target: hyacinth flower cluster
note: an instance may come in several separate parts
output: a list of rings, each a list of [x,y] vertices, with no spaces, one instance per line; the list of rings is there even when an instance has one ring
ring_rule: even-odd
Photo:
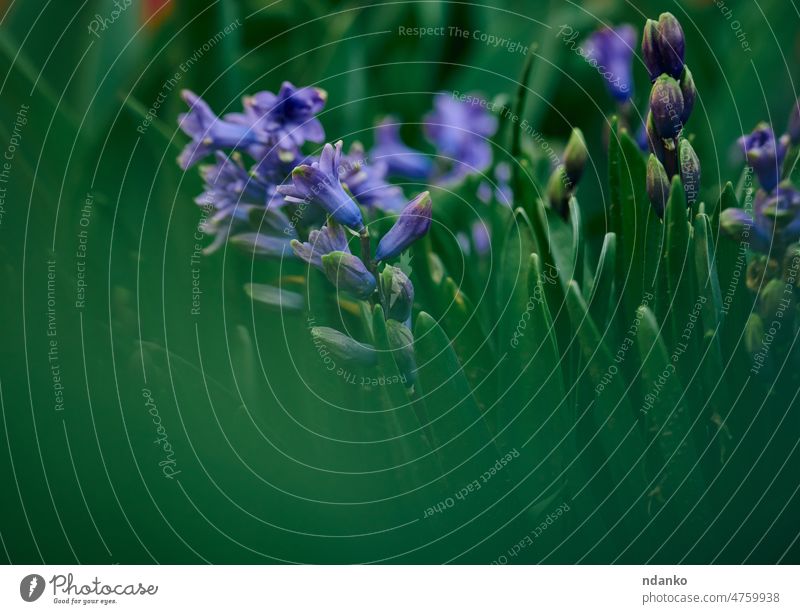
[[[785,277],[795,267],[787,266],[786,260],[798,250],[792,248],[800,239],[800,192],[788,177],[792,170],[784,165],[788,153],[800,144],[800,101],[796,101],[791,113],[786,132],[777,138],[772,127],[763,122],[758,124],[751,134],[743,136],[737,141],[737,146],[744,154],[747,164],[758,179],[759,187],[751,199],[752,209],[728,208],[720,213],[720,226],[728,236],[738,241],[747,243],[748,247],[763,256],[752,261],[748,269],[748,286],[755,290],[779,275],[782,270]]]
[[[432,185],[451,185],[487,169],[493,160],[489,139],[497,129],[497,119],[488,112],[488,104],[477,96],[457,96],[443,92],[435,95],[434,110],[424,118],[424,134],[436,150],[433,156],[403,144],[397,119],[387,116],[375,127],[375,146],[368,152],[356,141],[346,154],[337,149],[337,179],[329,172],[330,182],[318,181],[330,168],[332,146],[325,147],[319,157],[303,154],[304,144],[325,142],[325,131],[317,116],[324,108],[328,94],[316,87],[297,87],[285,81],[277,94],[265,91],[243,98],[243,110],[218,117],[204,100],[189,90],[181,93],[190,110],[179,117],[179,126],[191,139],[178,157],[178,164],[185,170],[212,156],[215,163],[199,166],[205,189],[195,201],[206,211],[201,221],[202,230],[215,238],[205,251],[211,254],[229,238],[234,245],[254,249],[258,255],[286,256],[292,252],[286,249],[298,226],[320,225],[334,208],[347,226],[361,215],[359,206],[369,211],[400,212],[409,202],[400,186],[390,183],[389,178]],[[315,181],[318,188],[327,190],[319,199],[295,192]],[[498,183],[498,196],[510,202],[508,181]]]
[[[191,139],[177,160],[184,170],[213,155],[214,163],[200,166],[205,191],[195,200],[204,210],[200,227],[214,239],[205,251],[210,254],[226,241],[259,257],[296,258],[321,271],[338,292],[382,307],[386,318],[388,336],[406,375],[413,381],[413,340],[410,329],[414,289],[406,271],[389,263],[427,233],[431,223],[431,198],[427,190],[408,202],[401,187],[389,182],[389,178],[432,185],[455,185],[467,177],[487,170],[493,161],[489,140],[497,130],[497,120],[489,111],[489,105],[480,97],[440,93],[435,96],[433,111],[424,118],[423,133],[435,150],[433,156],[405,145],[400,136],[400,125],[394,117],[385,117],[375,128],[375,146],[368,153],[358,141],[344,154],[342,141],[324,144],[318,156],[304,153],[306,143],[325,143],[325,131],[317,116],[324,108],[328,95],[316,87],[298,88],[286,81],[277,94],[265,91],[244,98],[242,111],[218,117],[204,100],[188,90],[182,95],[190,110],[179,117],[179,126]],[[317,327],[311,333],[342,358],[370,365],[376,360],[374,349],[332,329]],[[393,226],[380,239],[372,254],[368,219],[377,219],[379,211],[399,214]],[[495,168],[497,198],[510,202],[510,168]],[[359,237],[360,256],[350,252],[350,236]]]
[[[687,203],[690,207],[698,201],[700,185],[700,167],[699,160],[689,140],[683,137],[683,130],[693,110],[697,93],[692,74],[684,60],[685,48],[685,38],[681,25],[671,13],[662,13],[657,21],[648,19],[645,25],[642,42],[642,56],[647,68],[652,84],[649,100],[649,108],[645,124],[645,137],[650,153],[647,169],[647,189],[649,198],[658,216],[663,217],[672,177],[679,176],[686,194]]]
[[[398,358],[398,366],[409,383],[414,381],[415,364],[413,352],[413,335],[410,329],[414,292],[413,283],[402,269],[387,262],[397,257],[428,232],[431,224],[432,204],[428,191],[417,196],[404,208],[391,228],[380,240],[373,256],[370,251],[369,235],[360,219],[353,219],[349,213],[341,214],[342,209],[336,209],[337,215],[331,213],[324,227],[311,231],[307,242],[292,241],[292,248],[300,259],[323,272],[338,291],[383,307],[386,320],[388,343]],[[313,327],[311,333],[317,343],[321,343],[342,360],[364,366],[374,366],[378,361],[376,349],[369,344],[358,342],[347,335],[329,327]],[[359,231],[362,251],[360,258],[351,252],[345,227]],[[306,193],[306,175],[294,173],[296,188],[290,190],[293,194]],[[332,148],[334,165],[338,150]]]

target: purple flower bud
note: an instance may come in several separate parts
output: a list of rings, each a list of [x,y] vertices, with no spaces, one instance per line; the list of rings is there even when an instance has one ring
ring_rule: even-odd
[[[370,154],[372,159],[386,164],[387,175],[418,180],[426,179],[430,176],[433,169],[433,163],[430,157],[419,151],[407,146],[400,138],[398,120],[391,116],[383,119],[375,128],[375,145]]]
[[[680,77],[684,67],[685,43],[684,33],[678,20],[670,12],[666,12],[659,15],[658,28],[659,37],[658,44],[661,57],[661,62],[665,69],[665,72],[676,79]]]
[[[386,265],[380,276],[381,297],[383,306],[388,318],[403,322],[407,321],[411,315],[414,298],[414,288],[409,278],[400,268]]]
[[[657,131],[653,117],[652,112],[648,112],[645,124],[645,140],[650,152],[656,156],[660,162],[664,163],[666,155],[666,152],[663,139],[659,135]]]
[[[425,191],[408,203],[391,229],[383,236],[378,245],[375,256],[375,261],[383,261],[395,257],[405,250],[414,242],[428,232],[431,223],[432,205],[429,192]]]
[[[658,22],[647,18],[644,28],[642,43],[642,56],[649,73],[651,81],[653,81],[664,72],[657,42],[659,37],[657,26]]]
[[[656,132],[663,139],[675,138],[680,132],[683,126],[681,119],[684,113],[684,100],[678,82],[669,75],[661,75],[655,82],[651,91],[650,100],[650,107]]]
[[[245,148],[258,142],[256,135],[250,128],[218,118],[211,110],[207,103],[194,93],[188,90],[183,90],[181,96],[190,108],[188,112],[179,115],[179,126],[186,134],[192,138],[191,142],[185,146],[178,158],[178,162],[181,168],[185,170],[215,151],[222,148]]]
[[[642,54],[652,82],[661,75],[666,74],[678,79],[683,71],[685,50],[685,37],[681,26],[677,19],[670,13],[661,13],[658,22],[647,20],[644,31],[642,46]]]
[[[755,170],[762,188],[767,192],[771,192],[777,185],[780,179],[783,161],[789,145],[789,136],[785,135],[776,140],[773,130],[768,124],[762,122],[756,126],[753,132],[740,138],[738,144],[744,150],[747,162]]]
[[[695,103],[697,92],[691,71],[689,70],[688,66],[685,66],[679,82],[684,104],[684,109],[681,118],[681,123],[685,125],[687,122],[692,112]]]
[[[338,358],[348,363],[364,366],[377,366],[377,353],[372,345],[360,343],[349,336],[329,327],[313,327],[310,331],[315,345],[319,350],[327,349]]]
[[[604,75],[609,93],[620,103],[627,102],[633,95],[633,76],[632,71],[634,50],[637,34],[635,29],[629,23],[613,28],[602,28],[591,35],[586,43],[586,60],[596,62],[598,71]]]
[[[300,259],[309,264],[323,270],[322,256],[335,251],[349,252],[347,237],[343,228],[332,220],[319,230],[312,230],[309,234],[308,242],[292,241],[291,246],[295,253]]]
[[[648,159],[646,181],[646,187],[649,199],[655,211],[659,218],[663,218],[664,212],[669,195],[670,189],[670,181],[664,167],[655,155],[651,154]]]
[[[326,276],[336,287],[340,291],[346,291],[362,299],[366,299],[376,290],[376,279],[367,269],[361,260],[350,253],[341,251],[334,251],[321,257],[323,269]]]
[[[700,180],[701,174],[700,163],[695,151],[690,143],[687,139],[682,139],[678,149],[680,168],[680,176],[686,196],[687,204],[691,206],[697,201],[700,188]]]
[[[355,230],[360,230],[364,227],[362,215],[358,206],[343,188],[339,176],[342,144],[340,140],[336,145],[326,144],[318,162],[296,167],[292,173],[293,184],[278,186],[277,191],[286,197],[287,202],[292,202],[319,205],[338,222]]]

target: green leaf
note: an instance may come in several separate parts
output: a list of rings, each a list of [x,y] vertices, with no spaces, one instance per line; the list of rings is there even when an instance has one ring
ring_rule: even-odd
[[[443,283],[442,291],[445,299],[449,302],[442,319],[442,325],[450,338],[458,356],[461,356],[464,364],[464,371],[482,410],[486,408],[496,399],[495,377],[490,375],[491,369],[497,363],[491,336],[486,333],[472,302],[450,277],[446,277]]]
[[[565,394],[559,354],[551,315],[547,304],[543,285],[548,282],[541,272],[537,254],[530,254],[527,280],[519,280],[523,290],[514,302],[515,329],[500,348],[506,358],[500,366],[500,379],[498,404],[494,411],[496,415],[498,438],[505,443],[505,447],[517,449],[522,456],[514,471],[527,481],[525,500],[532,500],[563,486],[568,462],[574,455],[574,417],[571,404]]]
[[[432,428],[437,435],[434,440],[440,445],[445,445],[464,452],[473,452],[487,444],[491,439],[488,428],[473,396],[470,386],[449,339],[439,324],[427,312],[420,312],[417,318],[414,333],[418,365],[418,376],[423,397],[431,413]]]
[[[659,331],[658,323],[649,308],[643,307],[639,311],[640,323],[637,338],[639,352],[642,358],[641,375],[644,393],[642,406],[640,410],[649,438],[656,446],[652,459],[654,487],[651,491],[651,511],[668,503],[669,508],[666,513],[669,519],[684,519],[705,493],[706,487],[694,441],[698,430],[704,426],[704,421],[697,417],[697,407],[691,404],[684,390],[675,364],[681,356],[674,352],[670,355]]]
[[[592,452],[597,467],[604,467],[616,493],[617,509],[626,510],[631,507],[634,518],[642,518],[644,513],[643,507],[646,484],[642,463],[644,446],[623,380],[618,372],[612,372],[615,365],[612,355],[591,317],[578,285],[572,281],[567,289],[566,304],[584,360],[585,368],[583,373],[593,385],[595,396],[588,407],[578,407],[579,414],[585,411],[592,422],[591,436],[594,441],[587,444]]]
[[[254,300],[272,308],[291,311],[303,311],[305,304],[303,296],[297,293],[279,288],[270,285],[253,283],[249,283],[244,286],[245,293]]]
[[[666,268],[666,304],[659,300],[659,317],[671,323],[671,345],[676,344],[682,333],[683,323],[693,309],[692,283],[694,274],[694,267],[690,257],[690,227],[687,215],[687,208],[684,189],[677,175],[673,179],[665,213],[666,234],[665,239],[664,256]]]
[[[647,244],[648,238],[647,227],[655,218],[646,190],[646,164],[639,148],[626,131],[620,131],[619,136],[620,157],[618,166],[621,227],[621,235],[618,233],[618,257],[622,256],[618,265],[617,287],[624,292],[626,312],[632,315],[642,300],[643,293],[650,290],[645,285],[645,263],[649,254],[652,259],[655,246]]]
[[[602,327],[608,323],[612,299],[614,295],[614,286],[616,251],[616,235],[612,233],[606,233],[599,257],[598,266],[594,278],[589,300],[589,310],[593,320]]]
[[[609,225],[612,232],[619,236],[622,231],[622,218],[621,209],[622,205],[621,184],[621,147],[619,139],[619,117],[613,116],[610,120],[609,145],[609,170],[608,168],[610,201],[609,212]]]
[[[702,344],[705,358],[703,364],[705,376],[702,380],[704,391],[703,397],[708,399],[713,411],[722,412],[721,406],[729,406],[728,387],[720,384],[724,378],[724,364],[720,339],[722,331],[723,314],[722,299],[715,261],[711,250],[713,239],[709,217],[699,213],[695,218],[694,229],[695,262],[699,295],[703,298],[702,313],[703,340]],[[706,412],[710,417],[711,413],[707,408]]]
[[[583,288],[584,260],[584,254],[585,240],[583,234],[580,208],[576,200],[573,196],[569,202],[569,211],[572,234],[572,257],[573,271],[572,278]]]

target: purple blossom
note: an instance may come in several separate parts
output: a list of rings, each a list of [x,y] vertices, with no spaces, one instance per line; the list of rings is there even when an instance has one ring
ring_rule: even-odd
[[[249,173],[242,164],[241,157],[236,154],[229,156],[221,152],[216,152],[216,164],[200,166],[200,174],[204,181],[204,192],[194,200],[206,212],[200,223],[201,230],[205,233],[216,237],[213,243],[203,251],[208,254],[216,251],[228,236],[249,222],[254,210],[262,210],[260,227],[290,238],[294,235],[294,231],[288,219],[278,208],[285,203],[282,196],[276,193],[276,186],[268,184]]]
[[[743,149],[748,164],[754,168],[763,189],[768,193],[776,187],[780,179],[783,161],[789,145],[789,135],[784,135],[777,140],[771,127],[767,123],[763,122],[758,124],[751,134],[743,136],[738,140],[738,145]]]
[[[391,116],[383,119],[375,128],[375,145],[370,153],[371,160],[386,164],[387,175],[416,180],[425,180],[431,175],[433,168],[433,163],[430,157],[425,154],[406,145],[400,138],[398,120]]]
[[[497,118],[488,112],[489,104],[481,98],[473,95],[458,96],[442,92],[436,95],[434,102],[434,110],[426,116],[424,129],[427,137],[436,147],[440,165],[445,168],[439,170],[436,179],[439,184],[447,184],[459,181],[468,175],[483,172],[492,162],[492,152],[489,140],[497,131]]]
[[[284,157],[294,155],[306,141],[317,143],[325,141],[325,133],[321,123],[315,116],[324,108],[328,94],[320,88],[310,87],[297,88],[288,81],[283,83],[277,95],[268,91],[263,91],[243,99],[244,112],[227,114],[225,120],[249,127],[261,135],[263,144],[270,147],[275,147]]]
[[[345,156],[339,170],[340,179],[347,187],[359,203],[369,208],[379,208],[385,211],[400,211],[407,201],[401,187],[386,182],[387,166],[385,161],[380,160],[373,162],[368,161],[362,145],[355,142],[351,147],[349,153]]]
[[[206,102],[189,90],[183,90],[182,97],[189,106],[189,112],[179,115],[179,126],[192,140],[182,151],[178,158],[178,162],[181,168],[185,170],[215,151],[224,148],[246,148],[258,143],[257,133],[248,127],[229,121],[222,120],[215,115]]]
[[[297,256],[302,260],[323,271],[322,256],[337,251],[350,253],[347,238],[344,228],[331,220],[319,230],[312,230],[309,234],[308,241],[302,243],[296,240],[292,241],[291,246]]]
[[[340,174],[342,155],[342,142],[338,141],[335,145],[326,144],[318,162],[297,166],[292,173],[292,184],[278,186],[277,191],[285,196],[288,202],[315,204],[321,207],[339,223],[359,231],[364,227],[363,218],[359,207],[345,191],[340,180]]]
[[[633,75],[632,70],[634,53],[637,37],[637,33],[634,27],[628,24],[624,24],[614,28],[602,28],[591,35],[588,39],[586,45],[586,57],[588,61],[596,63],[596,68],[605,77],[607,90],[618,102],[623,103],[630,99],[633,95]]]
[[[408,203],[391,229],[383,236],[378,245],[375,256],[375,260],[382,261],[395,257],[405,250],[413,243],[427,233],[430,227],[432,210],[430,194],[426,190]]]
[[[770,195],[759,189],[753,204],[753,214],[743,209],[732,208],[722,211],[720,215],[720,226],[730,236],[737,240],[749,242],[751,248],[764,254],[769,253],[771,245],[776,252],[782,251],[787,245],[800,239],[800,192],[788,181],[783,181]]]

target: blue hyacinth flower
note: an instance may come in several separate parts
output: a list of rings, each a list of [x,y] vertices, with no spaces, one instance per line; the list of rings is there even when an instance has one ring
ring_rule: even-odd
[[[375,145],[370,153],[370,157],[373,161],[384,164],[389,176],[415,180],[425,180],[431,175],[433,168],[433,160],[425,154],[406,145],[400,137],[399,130],[400,126],[396,118],[390,116],[383,119],[375,128]]]
[[[378,245],[375,256],[375,261],[382,261],[396,257],[405,250],[413,243],[427,233],[431,224],[432,205],[429,192],[425,191],[408,203],[391,229],[383,236]]]
[[[277,95],[265,90],[243,99],[244,112],[240,113],[232,113],[225,116],[226,120],[249,127],[256,131],[265,145],[276,148],[284,160],[297,154],[300,147],[306,142],[321,143],[325,138],[325,133],[321,123],[315,116],[324,108],[328,95],[324,90],[314,87],[297,88],[289,82],[284,82]],[[262,157],[256,153],[255,158]]]
[[[633,97],[633,63],[634,51],[637,40],[637,33],[635,28],[628,23],[614,28],[603,28],[595,32],[586,41],[586,60],[594,64],[605,80],[608,91],[618,102],[624,103]]]
[[[361,211],[352,198],[345,192],[339,176],[342,158],[342,142],[338,141],[335,145],[326,144],[318,162],[297,166],[292,173],[292,184],[278,186],[277,191],[285,196],[287,202],[314,204],[321,207],[338,222],[359,232],[364,226]]]
[[[407,201],[401,187],[386,182],[387,166],[383,161],[368,161],[361,143],[354,143],[340,166],[340,178],[359,203],[369,208],[379,208],[385,211],[399,211],[404,207]]]
[[[476,95],[460,96],[443,92],[436,95],[434,102],[434,110],[425,117],[424,131],[427,137],[436,148],[440,166],[445,167],[438,172],[435,179],[437,183],[444,184],[456,183],[468,175],[482,172],[491,164],[492,158],[490,139],[496,132],[498,123],[497,118],[487,111],[491,105],[486,101]]]
[[[344,229],[334,221],[330,220],[327,224],[320,229],[311,231],[307,242],[301,242],[297,240],[292,241],[291,246],[297,256],[306,263],[323,271],[322,256],[334,252],[350,252],[347,237]]]
[[[763,122],[758,124],[752,133],[741,137],[738,141],[738,145],[744,151],[748,164],[755,170],[762,188],[769,193],[776,187],[780,180],[783,161],[789,145],[789,135],[784,135],[777,140],[771,127],[767,123]]]
[[[189,90],[184,90],[181,96],[190,107],[189,112],[179,115],[179,126],[192,140],[183,150],[177,159],[181,168],[185,170],[215,151],[224,148],[237,148],[244,149],[258,143],[257,134],[250,128],[233,122],[222,120],[215,115],[206,102]]]

